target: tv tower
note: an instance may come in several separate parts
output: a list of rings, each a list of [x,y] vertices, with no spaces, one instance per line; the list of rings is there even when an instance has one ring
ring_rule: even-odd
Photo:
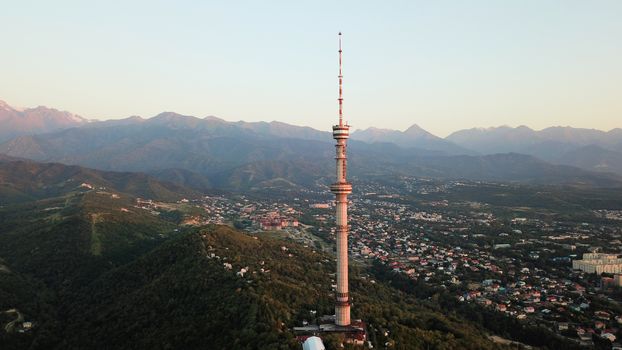
[[[337,181],[330,186],[331,192],[335,194],[336,200],[336,225],[337,281],[335,313],[335,322],[337,326],[350,326],[350,301],[348,283],[348,216],[347,212],[348,202],[348,196],[352,191],[352,186],[346,179],[347,160],[346,153],[346,144],[349,137],[349,125],[343,123],[343,92],[342,85],[343,81],[342,68],[342,53],[341,32],[339,32],[339,73],[338,77],[339,83],[339,124],[332,127],[333,131],[333,137],[336,141],[336,175]]]

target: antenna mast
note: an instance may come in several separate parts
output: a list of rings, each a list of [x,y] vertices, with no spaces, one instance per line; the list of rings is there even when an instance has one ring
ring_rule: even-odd
[[[339,99],[338,97],[339,105],[339,125],[342,126],[343,124],[343,92],[342,85],[343,81],[342,68],[342,40],[341,36],[342,34],[343,33],[339,32],[339,66],[339,73],[338,77],[339,81]]]

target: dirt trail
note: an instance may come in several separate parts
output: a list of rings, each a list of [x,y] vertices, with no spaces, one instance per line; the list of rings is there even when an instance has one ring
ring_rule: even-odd
[[[90,250],[92,255],[101,255],[102,247],[101,237],[97,231],[96,227],[98,223],[103,221],[103,214],[99,213],[92,213],[91,216],[91,245]]]

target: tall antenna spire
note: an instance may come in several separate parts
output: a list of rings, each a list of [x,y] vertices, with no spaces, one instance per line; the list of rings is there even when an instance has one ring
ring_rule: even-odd
[[[343,92],[342,85],[343,80],[342,69],[342,41],[341,37],[342,33],[340,31],[339,34],[339,68],[339,73],[338,77],[339,81],[339,99],[338,97],[339,105],[339,125],[342,126],[343,124],[343,99],[342,90]]]

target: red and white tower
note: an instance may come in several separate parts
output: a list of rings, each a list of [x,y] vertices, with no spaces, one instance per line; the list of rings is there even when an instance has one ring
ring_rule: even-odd
[[[342,69],[342,54],[341,33],[339,33],[339,96],[338,100],[339,104],[339,124],[333,126],[333,137],[336,141],[336,182],[330,186],[331,192],[335,194],[336,200],[336,227],[337,279],[336,302],[335,310],[336,320],[336,325],[341,326],[350,326],[350,302],[348,282],[348,216],[347,212],[348,202],[348,196],[352,191],[352,186],[346,179],[347,160],[346,153],[346,144],[349,137],[349,125],[343,123],[343,95],[342,84],[343,80]]]

